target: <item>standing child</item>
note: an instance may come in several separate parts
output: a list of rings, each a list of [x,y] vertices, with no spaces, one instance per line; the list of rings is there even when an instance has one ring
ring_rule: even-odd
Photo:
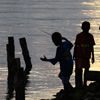
[[[56,32],[52,34],[52,39],[53,43],[57,46],[57,49],[55,58],[49,59],[47,59],[44,55],[44,58],[39,58],[43,61],[47,61],[52,63],[53,65],[57,63],[58,61],[60,64],[60,70],[59,77],[62,81],[64,88],[65,92],[69,93],[68,92],[70,91],[68,90],[72,88],[70,82],[69,84],[70,77],[72,73],[73,67],[73,62],[72,57],[70,51],[73,46],[72,43],[65,38],[61,36],[62,35],[58,32]],[[65,40],[63,43],[62,40]]]
[[[94,62],[94,50],[93,46],[95,45],[95,42],[92,34],[89,33],[90,25],[90,23],[86,21],[85,20],[82,24],[82,25],[81,29],[82,27],[82,32],[78,34],[77,33],[75,44],[73,59],[75,59],[76,69],[76,73],[75,77],[76,81],[76,87],[82,87],[82,69],[85,68],[84,77],[84,85],[86,85],[85,77],[85,73],[89,70],[90,66],[90,61],[89,61],[91,57],[92,59],[91,58],[92,62],[93,64]],[[92,58],[91,56],[92,53]]]

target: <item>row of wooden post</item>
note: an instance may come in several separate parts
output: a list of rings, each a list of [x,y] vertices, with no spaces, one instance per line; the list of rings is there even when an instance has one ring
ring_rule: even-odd
[[[22,52],[23,56],[26,66],[25,70],[21,67],[20,62],[20,58],[15,58],[15,50],[14,41],[14,37],[8,37],[8,43],[6,47],[7,49],[7,58],[8,74],[8,92],[11,92],[15,90],[16,100],[25,100],[25,76],[28,75],[32,68],[31,57],[30,59],[29,52],[27,46],[26,40],[25,38],[21,38],[19,39],[20,45],[22,49]]]

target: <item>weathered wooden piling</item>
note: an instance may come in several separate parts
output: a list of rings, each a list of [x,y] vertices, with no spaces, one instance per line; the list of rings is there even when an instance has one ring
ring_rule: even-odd
[[[7,49],[7,59],[8,73],[8,81],[10,78],[10,81],[13,75],[13,61],[12,61],[14,57],[15,59],[15,52],[14,39],[13,37],[8,37],[8,43],[6,47]]]
[[[30,58],[29,52],[27,46],[26,39],[24,38],[20,38],[19,41],[20,41],[20,45],[22,49],[22,52],[24,60],[26,65],[25,72],[26,75],[30,73],[28,72],[31,71],[32,65],[31,60],[31,56]]]
[[[13,64],[13,60],[15,57],[15,52],[14,39],[13,37],[8,37],[8,44],[6,45],[7,53],[7,60],[8,74],[8,93],[9,95],[13,95],[14,87],[14,71],[13,73],[14,68]]]
[[[14,77],[15,83],[15,96],[16,100],[25,100],[25,77],[23,68],[21,68],[20,63],[20,58],[16,58],[14,59],[15,73]]]

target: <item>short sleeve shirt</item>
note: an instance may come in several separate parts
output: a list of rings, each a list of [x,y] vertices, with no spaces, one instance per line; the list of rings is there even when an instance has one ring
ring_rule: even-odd
[[[55,58],[50,59],[50,61],[52,64],[56,64],[58,61],[60,64],[60,69],[63,70],[67,68],[72,68],[73,67],[72,63],[73,65],[72,55],[71,57],[70,49],[69,48],[73,46],[73,45],[67,42],[63,42],[61,47],[60,48],[58,47],[57,49]]]
[[[95,43],[93,35],[89,33],[85,34],[84,35],[81,31],[81,33],[77,34],[76,38],[75,45],[77,45],[77,57],[80,58],[88,58],[88,60],[91,56],[91,48],[94,44],[95,46]]]

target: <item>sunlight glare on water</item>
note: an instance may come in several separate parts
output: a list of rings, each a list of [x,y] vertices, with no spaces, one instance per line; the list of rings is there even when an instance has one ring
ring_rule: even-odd
[[[29,75],[29,77],[25,92],[26,100],[34,100],[47,99],[54,98],[53,95],[55,95],[59,90],[63,88],[61,80],[58,78],[59,70],[59,66],[58,62],[54,67],[52,64],[40,61],[40,56],[41,58],[44,54],[45,55],[49,58],[54,57],[56,52],[56,48],[52,42],[50,35],[47,34],[40,30],[41,29],[51,34],[56,31],[61,32],[63,37],[64,36],[67,38],[73,43],[75,42],[76,34],[77,34],[82,31],[81,30],[81,23],[86,20],[90,22],[91,24],[91,28],[90,32],[93,34],[96,44],[94,47],[95,60],[95,64],[91,64],[91,66],[90,70],[95,70],[100,71],[100,32],[99,28],[100,24],[100,1],[98,0],[85,0],[87,1],[81,0],[0,0],[0,53],[0,100],[5,100],[5,99],[7,95],[7,77],[8,73],[7,70],[7,60],[6,45],[8,41],[8,36],[13,36],[15,41],[15,54],[16,58],[20,57],[21,61],[21,66],[25,68],[25,63],[23,58],[21,49],[19,43],[19,38],[25,37],[26,39],[33,66],[33,67]],[[70,81],[73,86],[75,86],[75,70],[73,70],[73,74]],[[15,100],[15,96],[11,99]],[[72,54],[73,54],[73,49],[71,50]]]

